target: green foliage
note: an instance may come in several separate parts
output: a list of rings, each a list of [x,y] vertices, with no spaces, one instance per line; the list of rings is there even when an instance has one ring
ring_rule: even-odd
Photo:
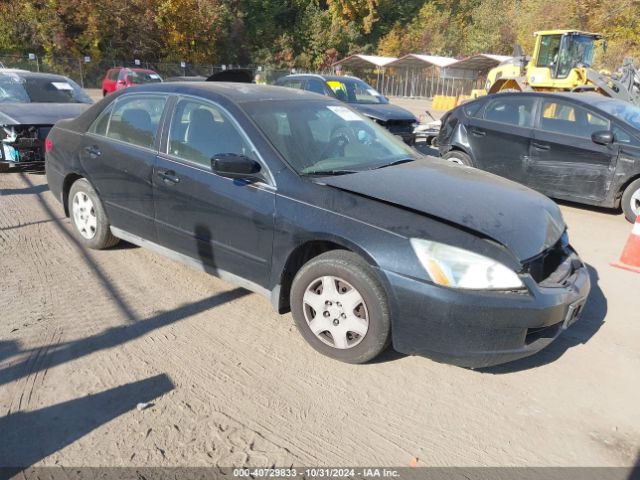
[[[510,54],[517,42],[530,54],[533,44],[533,31],[554,28],[574,28],[603,32],[609,40],[609,49],[599,55],[600,65],[612,67],[621,63],[623,56],[640,56],[640,0],[617,0],[613,2],[598,0],[576,0],[565,2],[553,0],[110,0],[11,0],[0,2],[0,54],[35,52],[46,62],[65,55],[78,57],[89,55],[94,59],[118,59],[128,61],[137,58],[153,61],[270,65],[278,68],[327,69],[335,60],[354,53],[368,53],[397,56],[412,52],[454,56],[464,56],[479,52]]]

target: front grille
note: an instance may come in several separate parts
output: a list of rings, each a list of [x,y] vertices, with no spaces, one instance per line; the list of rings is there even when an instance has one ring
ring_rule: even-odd
[[[385,121],[384,125],[391,133],[395,134],[408,133],[412,133],[414,129],[413,121],[401,120],[390,120],[386,122]]]
[[[532,259],[525,265],[528,272],[537,283],[543,282],[545,280],[557,270],[564,261],[568,258],[571,253],[564,239],[560,239],[554,246],[546,250],[536,257]]]

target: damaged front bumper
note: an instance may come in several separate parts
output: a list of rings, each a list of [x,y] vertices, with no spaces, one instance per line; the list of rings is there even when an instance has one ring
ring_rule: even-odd
[[[44,141],[52,126],[24,125],[0,125],[0,164],[12,166],[31,166],[44,164]]]

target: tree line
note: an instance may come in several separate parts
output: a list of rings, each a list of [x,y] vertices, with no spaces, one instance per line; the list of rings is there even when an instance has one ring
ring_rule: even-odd
[[[327,69],[334,61],[354,53],[399,56],[406,53],[423,53],[459,57],[481,52],[512,54],[515,43],[521,45],[525,52],[531,52],[534,30],[572,28],[604,33],[608,40],[608,50],[599,56],[600,66],[614,68],[627,56],[640,57],[640,0],[575,0],[563,2],[556,0],[1,0],[0,5],[0,54],[34,52],[46,59],[58,56],[90,56],[93,60],[141,58],[158,62],[186,62],[198,64],[266,65],[274,68]]]

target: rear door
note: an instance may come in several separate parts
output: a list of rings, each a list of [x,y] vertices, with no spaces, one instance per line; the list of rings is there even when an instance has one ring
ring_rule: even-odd
[[[97,191],[105,207],[110,223],[114,226],[147,239],[155,239],[154,207],[152,185],[152,178],[157,149],[158,133],[167,99],[167,95],[153,94],[143,95],[123,95],[111,104],[96,120],[83,139],[83,147],[80,152],[81,162],[89,180]]]
[[[619,148],[617,144],[600,145],[593,142],[591,136],[594,132],[611,130],[610,121],[592,110],[575,103],[554,97],[542,97],[540,101],[530,159],[525,168],[526,184],[552,197],[581,200],[598,201],[604,199],[614,174]]]
[[[476,166],[482,169],[516,181],[522,181],[523,167],[529,154],[531,141],[534,109],[536,103],[535,96],[527,95],[514,95],[504,96],[500,95],[488,101],[484,109],[479,112],[477,117],[472,117],[468,120],[467,127],[468,140]]]
[[[219,176],[211,171],[211,157],[221,153],[232,153],[245,155],[261,161],[249,140],[228,112],[217,104],[185,96],[177,102],[172,113],[166,143],[159,156],[153,178],[158,236],[158,243],[193,259],[200,267],[224,277],[224,273],[230,273],[263,287],[268,284],[272,248],[275,189],[268,181],[248,183]]]

